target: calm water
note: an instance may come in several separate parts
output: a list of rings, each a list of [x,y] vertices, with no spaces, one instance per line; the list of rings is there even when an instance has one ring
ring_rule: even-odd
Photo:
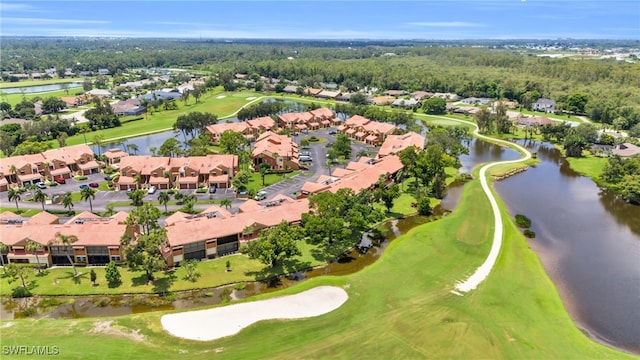
[[[601,190],[593,181],[572,171],[568,164],[551,145],[528,145],[533,151],[537,151],[541,163],[522,173],[495,184],[495,188],[513,215],[520,213],[532,219],[532,230],[536,232],[536,238],[529,242],[540,258],[544,267],[557,286],[565,304],[577,324],[592,336],[617,347],[640,353],[640,206],[630,205],[610,192]]]
[[[18,94],[23,93],[27,94],[45,92],[55,91],[65,89],[65,88],[70,89],[81,87],[83,83],[74,82],[63,84],[55,84],[34,86],[22,87],[8,88],[0,89],[0,92],[7,94]]]

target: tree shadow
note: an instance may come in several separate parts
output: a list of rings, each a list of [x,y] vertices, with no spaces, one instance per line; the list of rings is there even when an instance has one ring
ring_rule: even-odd
[[[248,271],[244,274],[251,277],[258,281],[265,281],[281,275],[287,274],[308,269],[311,268],[311,263],[307,261],[301,261],[297,259],[288,259],[283,261],[279,264],[274,267],[267,266],[257,271]]]
[[[145,273],[142,273],[141,275],[132,278],[132,286],[140,286],[147,285],[147,277]]]
[[[70,272],[66,272],[66,276],[59,276],[58,279],[70,279],[72,280],[74,284],[81,284],[83,279],[88,280],[87,277],[87,273],[83,273],[79,272],[77,276],[75,276],[73,271],[68,271]]]
[[[177,278],[174,271],[169,272],[165,272],[165,276],[161,278],[158,278],[153,281],[153,287],[152,291],[155,293],[166,293],[173,284]]]
[[[119,282],[114,282],[108,283],[108,288],[115,288],[119,287],[122,283],[122,281],[117,281]]]

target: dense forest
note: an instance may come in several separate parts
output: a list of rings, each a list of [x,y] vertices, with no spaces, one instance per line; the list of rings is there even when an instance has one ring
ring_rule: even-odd
[[[365,42],[334,41],[328,42],[276,41],[220,41],[129,39],[96,40],[63,38],[45,38],[23,39],[5,38],[3,42],[2,71],[29,72],[54,67],[71,68],[75,71],[108,68],[112,74],[122,73],[131,68],[170,67],[183,67],[224,75],[239,73],[263,76],[283,80],[298,80],[301,85],[316,86],[321,82],[335,83],[348,90],[368,88],[381,90],[396,89],[411,91],[454,92],[464,97],[475,96],[515,100],[526,106],[541,97],[556,99],[559,109],[568,110],[566,105],[572,96],[583,96],[586,101],[578,108],[570,109],[572,113],[586,115],[596,121],[613,124],[618,128],[627,129],[640,122],[640,64],[609,59],[563,58],[538,57],[535,51],[522,47],[507,46],[507,42],[493,41],[480,46],[474,43],[457,42]],[[640,47],[636,41],[618,42],[584,42],[584,46]]]

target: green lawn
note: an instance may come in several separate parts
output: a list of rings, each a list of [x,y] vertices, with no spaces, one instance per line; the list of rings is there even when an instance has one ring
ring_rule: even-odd
[[[0,89],[9,88],[16,88],[34,86],[46,85],[66,83],[74,82],[78,82],[82,83],[85,79],[82,77],[61,78],[45,79],[33,79],[21,80],[17,82],[0,82]]]
[[[195,104],[195,99],[190,99],[186,106],[180,99],[175,103],[179,106],[177,110],[162,110],[145,115],[143,119],[129,122],[119,127],[91,132],[86,134],[87,143],[91,143],[96,135],[103,135],[106,143],[110,140],[120,139],[171,130],[178,116],[191,112],[209,112],[217,115],[220,121],[224,121],[223,118],[231,116],[243,106],[251,102],[246,98],[259,96],[253,92],[245,92],[233,94],[235,96],[228,96],[232,93],[226,93],[217,91],[207,93],[201,97],[199,102]],[[85,143],[85,138],[81,133],[68,138],[66,142],[69,145],[75,145]],[[57,142],[52,142],[54,147],[58,146]]]
[[[599,177],[602,173],[608,161],[607,157],[594,156],[585,151],[585,155],[583,157],[577,158],[570,157],[566,158],[570,165],[572,169],[582,175],[587,176],[594,180],[596,182],[600,182]]]
[[[243,359],[340,358],[404,359],[427,358],[466,359],[488,358],[495,359],[630,359],[634,357],[605,347],[589,339],[575,326],[566,312],[552,283],[546,275],[536,255],[513,224],[506,224],[504,247],[492,274],[476,289],[462,298],[451,293],[455,283],[469,275],[484,259],[488,251],[492,223],[489,205],[476,180],[467,185],[457,211],[441,220],[420,226],[392,242],[379,261],[359,272],[348,276],[315,278],[276,294],[294,293],[323,284],[345,286],[350,299],[340,308],[325,315],[303,320],[284,321],[272,320],[253,325],[235,336],[211,342],[186,341],[175,338],[163,331],[159,321],[162,312],[131,315],[106,319],[40,320],[17,320],[2,328],[3,345],[56,345],[65,359],[85,358],[87,347],[100,358],[141,359],[187,357],[194,359],[210,359],[214,350],[216,358]],[[112,331],[105,333],[93,331],[97,324],[107,320],[112,321]],[[141,334],[145,341],[135,340],[134,332]],[[232,257],[233,274],[239,265]],[[505,219],[511,218],[502,206]],[[275,296],[269,293],[258,298]]]
[[[250,191],[256,192],[263,188],[274,184],[287,179],[301,173],[298,169],[297,171],[292,171],[284,174],[272,173],[265,175],[265,184],[263,187],[261,174],[258,172],[251,172],[249,175],[249,182],[246,188]]]

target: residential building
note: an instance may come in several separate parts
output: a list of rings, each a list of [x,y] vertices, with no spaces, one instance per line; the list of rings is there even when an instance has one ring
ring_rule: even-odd
[[[340,123],[340,121],[331,109],[325,107],[306,112],[296,112],[283,114],[278,116],[278,122],[280,127],[299,131],[310,130],[314,130],[323,127],[328,127]]]
[[[396,127],[392,124],[373,121],[358,115],[354,115],[337,128],[339,132],[343,133],[356,140],[365,142],[371,145],[379,145],[383,143],[387,136],[392,134]]]
[[[536,102],[532,104],[532,108],[534,111],[549,112],[554,112],[555,110],[555,106],[556,102],[557,101],[549,99],[541,98],[536,101]]]
[[[210,136],[213,143],[219,143],[220,138],[225,131],[232,131],[241,133],[249,140],[253,140],[258,135],[266,131],[269,131],[275,129],[277,123],[270,117],[266,116],[242,122],[226,123],[219,123],[207,126],[205,130]]]
[[[393,101],[391,105],[395,107],[406,108],[411,108],[418,104],[418,100],[414,99],[415,98],[411,98],[409,99],[397,99]]]
[[[298,150],[298,145],[290,138],[285,135],[279,135],[273,132],[269,131],[264,133],[257,139],[252,152],[251,157],[255,169],[258,170],[261,163],[269,163],[271,171],[282,171],[295,170],[299,169]]]
[[[18,184],[22,186],[36,183],[45,179],[50,179],[59,177],[66,178],[72,177],[74,173],[86,175],[99,172],[99,166],[95,160],[94,155],[90,148],[86,144],[78,145],[49,150],[39,154],[24,155],[5,158],[0,158],[0,191],[6,191],[9,184]]]
[[[188,189],[197,189],[200,184],[222,188],[228,188],[234,175],[238,170],[238,158],[234,155],[210,155],[206,156],[199,156],[179,158],[143,156],[128,156],[120,158],[119,171],[120,175],[117,181],[120,190],[154,187],[162,190],[171,188]]]
[[[529,117],[521,117],[516,120],[516,124],[518,125],[531,127],[544,125],[553,124],[556,122],[546,117],[535,116],[531,116]]]
[[[240,244],[258,237],[260,231],[276,226],[283,220],[295,225],[300,223],[303,212],[308,212],[309,206],[307,199],[294,200],[281,195],[269,201],[257,202],[253,200],[247,200],[243,205],[240,212],[236,214],[230,214],[220,208],[194,216],[188,216],[184,218],[174,218],[172,223],[166,226],[168,243],[166,257],[169,265],[173,266],[190,259],[196,259],[213,258],[238,251]]]
[[[461,103],[469,105],[486,105],[490,104],[493,100],[494,99],[482,97],[484,98],[470,97],[461,100]]]
[[[120,116],[138,116],[142,114],[146,111],[146,107],[142,105],[140,99],[135,98],[131,99],[123,100],[118,101],[115,105],[112,106],[112,109],[115,115]]]
[[[123,248],[120,242],[121,237],[126,234],[133,234],[134,229],[125,224],[127,213],[122,212],[110,217],[103,217],[85,211],[63,224],[58,224],[58,218],[48,213],[42,213],[31,218],[24,218],[5,214],[0,214],[0,224],[4,224],[0,241],[9,248],[3,256],[8,263],[27,263],[36,264],[37,261],[46,266],[70,266],[67,253],[76,264],[89,265],[103,265],[111,261],[120,261],[124,260]],[[56,239],[56,233],[68,236],[74,236],[78,239],[70,246],[65,246]],[[37,260],[35,253],[26,251],[26,246],[31,240],[42,245],[42,250],[37,252]]]
[[[621,157],[625,157],[639,156],[640,154],[640,147],[637,146],[631,143],[626,142],[616,146],[616,147],[611,150],[612,155],[617,155]]]
[[[420,100],[432,97],[434,94],[430,92],[422,91],[416,91],[411,93],[412,98],[419,100]]]
[[[400,158],[396,155],[390,155],[380,159],[373,159],[365,157],[361,157],[358,161],[350,162],[345,169],[337,168],[332,172],[331,176],[322,175],[316,182],[306,182],[301,189],[301,198],[307,197],[311,194],[330,191],[334,193],[343,188],[348,188],[358,192],[363,189],[371,189],[383,174],[388,181],[393,180],[398,172],[403,168]]]
[[[108,150],[102,154],[106,161],[105,161],[107,165],[114,165],[120,163],[120,160],[124,157],[128,156],[130,155],[126,152],[118,148],[114,148]]]
[[[378,158],[382,158],[389,155],[396,154],[405,149],[411,146],[414,146],[419,149],[424,149],[425,143],[425,137],[421,135],[414,132],[409,132],[402,135],[388,135],[381,147],[378,153]]]

